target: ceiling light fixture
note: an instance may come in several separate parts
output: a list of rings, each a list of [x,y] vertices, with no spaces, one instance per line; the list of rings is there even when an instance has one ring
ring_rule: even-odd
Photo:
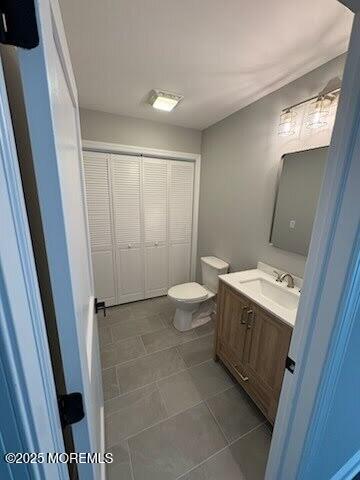
[[[173,110],[183,98],[183,96],[176,94],[160,90],[151,90],[149,98],[149,103],[153,108],[164,111],[169,112]]]

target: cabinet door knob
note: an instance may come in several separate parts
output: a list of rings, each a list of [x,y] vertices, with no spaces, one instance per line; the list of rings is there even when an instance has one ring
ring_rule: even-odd
[[[159,242],[158,244],[158,241],[155,241],[155,246],[158,246]]]
[[[128,246],[129,249],[133,246],[129,243]]]

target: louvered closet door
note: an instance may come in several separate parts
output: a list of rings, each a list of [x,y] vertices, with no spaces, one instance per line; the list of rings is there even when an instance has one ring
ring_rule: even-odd
[[[99,153],[83,152],[88,215],[92,258],[95,288],[95,294],[99,300],[104,300],[107,306],[116,304],[116,287],[112,230],[111,205],[110,194],[109,171],[109,155]]]
[[[118,303],[124,303],[139,300],[144,298],[144,261],[142,241],[142,231],[141,224],[142,218],[141,169],[141,158],[122,155],[111,155],[111,173],[115,240],[116,258],[116,265],[118,296]]]
[[[170,168],[169,208],[169,220],[170,224],[169,231],[169,286],[189,282],[190,278],[191,248],[192,242],[192,223],[193,201],[194,165],[192,162],[177,161],[170,161]]]
[[[150,159],[145,158],[143,161],[143,189],[144,223],[145,261],[145,297],[148,298],[167,294],[168,284],[168,180],[168,160]]]

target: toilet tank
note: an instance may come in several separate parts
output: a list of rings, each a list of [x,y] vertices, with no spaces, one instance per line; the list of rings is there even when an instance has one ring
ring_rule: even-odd
[[[202,281],[203,285],[210,289],[212,292],[217,293],[218,289],[218,275],[227,273],[229,268],[229,264],[222,260],[216,257],[212,256],[208,256],[206,257],[201,257]]]

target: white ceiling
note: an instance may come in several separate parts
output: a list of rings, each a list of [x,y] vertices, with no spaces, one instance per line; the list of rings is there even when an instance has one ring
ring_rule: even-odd
[[[297,78],[346,51],[353,15],[336,0],[102,0],[60,0],[72,60],[78,87],[81,107],[164,122],[177,125],[202,129]],[[185,95],[182,103],[171,113],[156,111],[146,104],[147,95],[152,88],[158,88]]]

